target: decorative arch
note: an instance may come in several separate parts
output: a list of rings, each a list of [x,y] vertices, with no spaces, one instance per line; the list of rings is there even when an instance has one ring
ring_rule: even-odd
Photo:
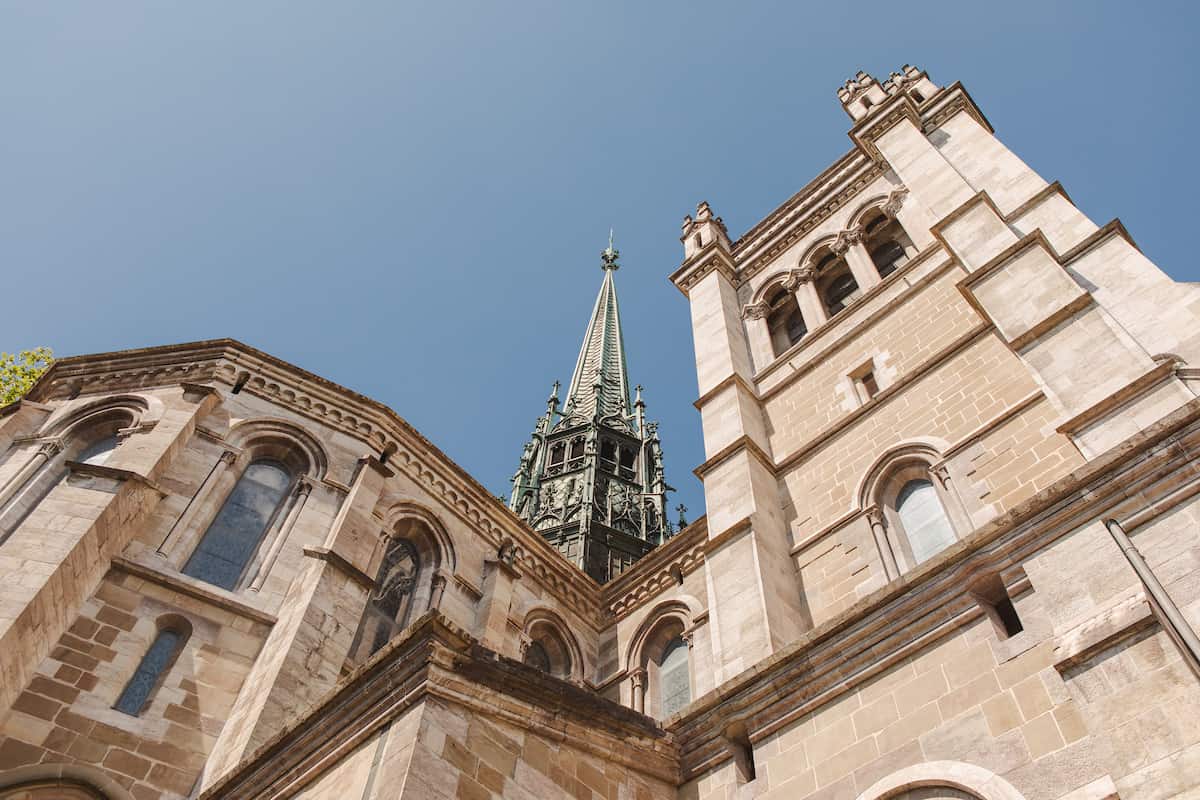
[[[880,484],[895,465],[908,460],[922,460],[932,466],[942,460],[942,455],[949,447],[949,443],[939,438],[930,437],[911,439],[897,444],[888,449],[876,458],[860,479],[854,495],[856,506],[850,510],[861,510],[869,507],[875,503],[880,488]]]
[[[832,251],[832,247],[837,239],[837,233],[831,233],[814,240],[806,249],[797,262],[797,268],[803,268],[809,265],[815,269],[817,265],[813,258],[821,251],[825,249]]]
[[[456,553],[452,538],[438,515],[431,509],[425,505],[407,498],[401,499],[393,495],[385,495],[376,508],[384,509],[380,515],[383,519],[385,530],[394,531],[404,519],[417,519],[426,526],[430,535],[428,554],[433,558],[437,568],[452,574],[456,572]]]
[[[52,416],[44,430],[48,436],[70,436],[110,414],[117,416],[123,414],[128,418],[127,428],[136,425],[147,427],[154,425],[162,418],[165,408],[161,399],[152,395],[130,394],[119,394],[94,399],[72,408],[64,409],[61,416]]]
[[[867,218],[872,212],[877,210],[887,215],[887,213],[884,207],[889,198],[889,194],[878,194],[859,204],[847,223],[847,228],[854,228],[863,225]]]
[[[107,774],[98,768],[80,764],[66,764],[44,763],[9,770],[0,775],[0,800],[20,797],[22,793],[31,793],[34,798],[44,797],[48,800],[134,800],[131,794]]]
[[[652,608],[637,628],[626,651],[625,670],[631,670],[640,667],[644,661],[646,645],[651,639],[654,632],[665,622],[676,619],[685,631],[690,628],[694,619],[702,610],[698,600],[688,594],[677,598],[663,601]]]
[[[316,480],[323,478],[328,470],[328,457],[324,448],[315,437],[302,428],[289,421],[273,418],[255,418],[240,421],[232,425],[226,439],[229,444],[243,451],[243,459],[247,461],[259,458],[274,458],[300,473]]]
[[[892,773],[873,784],[858,796],[856,800],[887,800],[909,790],[923,788],[947,788],[970,794],[979,800],[1025,800],[1022,794],[1001,777],[983,767],[956,761],[933,761],[910,766]]]
[[[586,672],[583,652],[565,620],[554,610],[545,606],[536,606],[525,613],[522,627],[524,636],[530,643],[541,643],[544,648],[547,641],[562,648],[561,658],[555,659],[556,654],[549,648],[545,648],[550,658],[550,674],[577,682],[581,681]]]
[[[791,269],[782,269],[768,276],[753,294],[751,300],[751,305],[762,303],[766,301],[766,297],[774,290],[782,285],[788,278],[791,273]]]

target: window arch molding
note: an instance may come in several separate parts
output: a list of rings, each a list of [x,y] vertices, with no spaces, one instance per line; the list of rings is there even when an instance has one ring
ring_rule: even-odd
[[[943,788],[956,790],[982,800],[1025,800],[1024,796],[1011,784],[995,773],[982,767],[962,762],[945,760],[925,762],[901,769],[877,781],[857,796],[856,800],[890,800],[912,789],[925,788]]]
[[[70,800],[133,800],[133,796],[111,777],[99,768],[81,764],[42,763],[8,770],[0,775],[0,800],[11,797],[19,797],[22,792],[30,792],[35,798],[44,797],[48,800],[66,798]]]
[[[927,560],[964,537],[971,529],[970,518],[952,483],[950,472],[943,457],[947,444],[939,440],[919,440],[900,444],[890,449],[877,458],[860,482],[857,493],[858,510],[865,512],[889,580]]]
[[[393,504],[383,515],[384,524],[366,571],[372,583],[364,601],[362,613],[347,658],[347,666],[354,666],[368,659],[398,632],[428,610],[438,607],[447,578],[447,567],[452,575],[455,559],[449,537],[438,518],[422,506],[408,501]]]
[[[100,415],[125,413],[129,422],[126,427],[136,427],[143,430],[153,426],[162,418],[165,408],[161,399],[152,395],[130,394],[118,394],[93,399],[77,404],[69,405],[49,418],[44,428],[45,435],[50,436],[66,437],[89,424],[88,420],[96,419]]]
[[[847,227],[852,228],[862,227],[876,212],[889,216],[885,208],[889,198],[889,194],[878,194],[859,204],[849,218]]]
[[[230,428],[226,441],[230,446],[239,450],[238,461],[247,464],[255,459],[269,458],[279,461],[297,473],[315,481],[323,479],[328,469],[328,457],[320,443],[304,429],[288,421],[269,418],[258,418],[239,422]]]
[[[837,240],[837,234],[827,234],[816,239],[808,245],[796,263],[796,269],[812,268],[815,272],[819,266],[820,260],[817,256],[823,256],[823,251],[828,250],[832,252],[833,245]]]
[[[630,643],[627,670],[631,682],[630,693],[631,704],[635,711],[661,717],[668,716],[696,697],[695,667],[691,651],[693,615],[687,603],[680,601],[667,601],[655,607],[640,624]],[[669,708],[665,707],[664,684],[680,679],[681,675],[667,676],[666,671],[686,670],[686,696],[681,704]]]
[[[283,419],[257,418],[242,421],[231,427],[225,439],[226,448],[182,515],[157,550],[187,575],[234,590],[260,591],[305,504],[311,490],[324,476],[329,462],[323,448],[307,431]],[[217,553],[228,553],[231,546],[235,554],[223,557],[231,563],[211,575],[202,575],[206,567],[194,562],[203,547],[210,565]],[[249,522],[256,527],[253,541],[244,535]],[[235,519],[239,509],[251,512],[247,520]],[[233,577],[234,562],[241,563],[240,572]],[[271,495],[269,506],[264,492]]]
[[[541,643],[550,659],[550,675],[577,683],[582,681],[585,673],[585,666],[581,648],[566,622],[556,611],[542,605],[526,612],[523,627],[523,643]]]
[[[165,613],[155,619],[153,633],[145,643],[134,669],[126,675],[121,689],[113,703],[113,708],[136,717],[141,715],[154,701],[165,680],[185,650],[193,632],[193,623],[185,616],[178,613]],[[157,654],[158,662],[148,663],[152,652],[157,646],[164,650]],[[135,685],[135,680],[140,677],[144,680],[150,678],[150,685]],[[122,701],[133,702],[137,707],[121,708]],[[170,633],[173,637],[160,643],[160,638]]]

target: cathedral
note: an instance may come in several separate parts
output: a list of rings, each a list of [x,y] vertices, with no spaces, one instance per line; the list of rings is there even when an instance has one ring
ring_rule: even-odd
[[[389,407],[232,339],[61,358],[0,421],[0,800],[275,800],[1083,800],[1200,798],[1200,473],[1200,285],[1175,282],[1144,256],[1118,219],[1098,224],[1003,144],[968,91],[908,65],[881,81],[861,71],[835,92],[850,122],[848,151],[736,240],[707,202],[682,220],[682,261],[669,277],[690,307],[705,461],[691,467],[702,482],[707,513],[690,522],[670,518],[664,451],[638,385],[630,390],[616,289],[619,256],[611,242],[600,258],[600,289],[567,390],[555,385],[516,464],[510,497],[499,500]]]

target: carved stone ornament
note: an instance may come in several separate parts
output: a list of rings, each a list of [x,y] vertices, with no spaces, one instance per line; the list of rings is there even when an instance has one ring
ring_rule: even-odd
[[[38,450],[38,454],[43,456],[48,459],[53,457],[64,449],[63,441],[59,439],[52,439],[42,443]]]
[[[850,247],[861,242],[863,237],[863,231],[861,227],[846,228],[839,232],[835,240],[831,246],[831,250],[836,254],[840,256],[844,254]]]
[[[782,282],[782,286],[789,291],[794,291],[804,284],[813,281],[816,276],[816,270],[814,266],[810,265],[807,265],[791,270]]]
[[[765,302],[758,302],[745,305],[742,309],[742,315],[743,319],[763,319],[769,311],[769,305]]]
[[[902,207],[903,203],[909,192],[908,189],[902,186],[892,191],[881,209],[886,216],[890,218],[894,218]]]

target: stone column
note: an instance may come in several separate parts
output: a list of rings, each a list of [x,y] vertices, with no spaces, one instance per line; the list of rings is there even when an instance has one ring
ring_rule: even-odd
[[[156,550],[157,555],[170,561],[179,567],[180,558],[171,558],[172,552],[182,540],[193,538],[197,518],[209,505],[208,501],[215,487],[219,485],[223,476],[236,459],[237,453],[232,450],[225,450],[195,493],[176,522],[168,532]]]
[[[742,309],[742,318],[746,320],[746,327],[753,361],[758,371],[770,363],[776,358],[766,318],[770,307],[764,302],[746,304]]]
[[[810,332],[815,330],[828,320],[828,315],[815,283],[816,271],[811,265],[791,271],[783,283],[784,287],[795,293],[796,299],[806,326]]]
[[[432,576],[431,585],[431,593],[427,610],[439,610],[441,602],[448,580],[445,573],[439,570]]]
[[[520,578],[521,574],[509,560],[498,556],[498,558],[485,560],[482,593],[477,610],[475,625],[475,634],[484,646],[499,653],[509,653],[509,638],[507,634],[507,621],[512,599],[514,582]]]
[[[867,517],[882,564],[887,582],[899,578],[900,572],[893,550],[887,537],[885,520],[882,510],[876,505],[867,510]]]
[[[260,591],[281,550],[295,525],[298,519],[312,488],[312,483],[306,476],[298,482],[294,490],[292,504],[278,531],[273,538],[268,553],[264,558],[250,587],[251,591]]]
[[[864,233],[860,226],[840,232],[831,249],[838,255],[844,258],[860,290],[865,292],[880,282],[878,271],[870,257],[864,242]]]
[[[632,689],[632,697],[633,709],[639,713],[645,713],[645,705],[646,681],[647,673],[645,669],[639,667],[630,673]]]
[[[5,509],[6,504],[20,491],[26,487],[30,482],[53,457],[63,450],[62,440],[54,439],[42,443],[38,449],[18,472],[0,490],[0,509]],[[0,530],[4,529],[0,522]]]

